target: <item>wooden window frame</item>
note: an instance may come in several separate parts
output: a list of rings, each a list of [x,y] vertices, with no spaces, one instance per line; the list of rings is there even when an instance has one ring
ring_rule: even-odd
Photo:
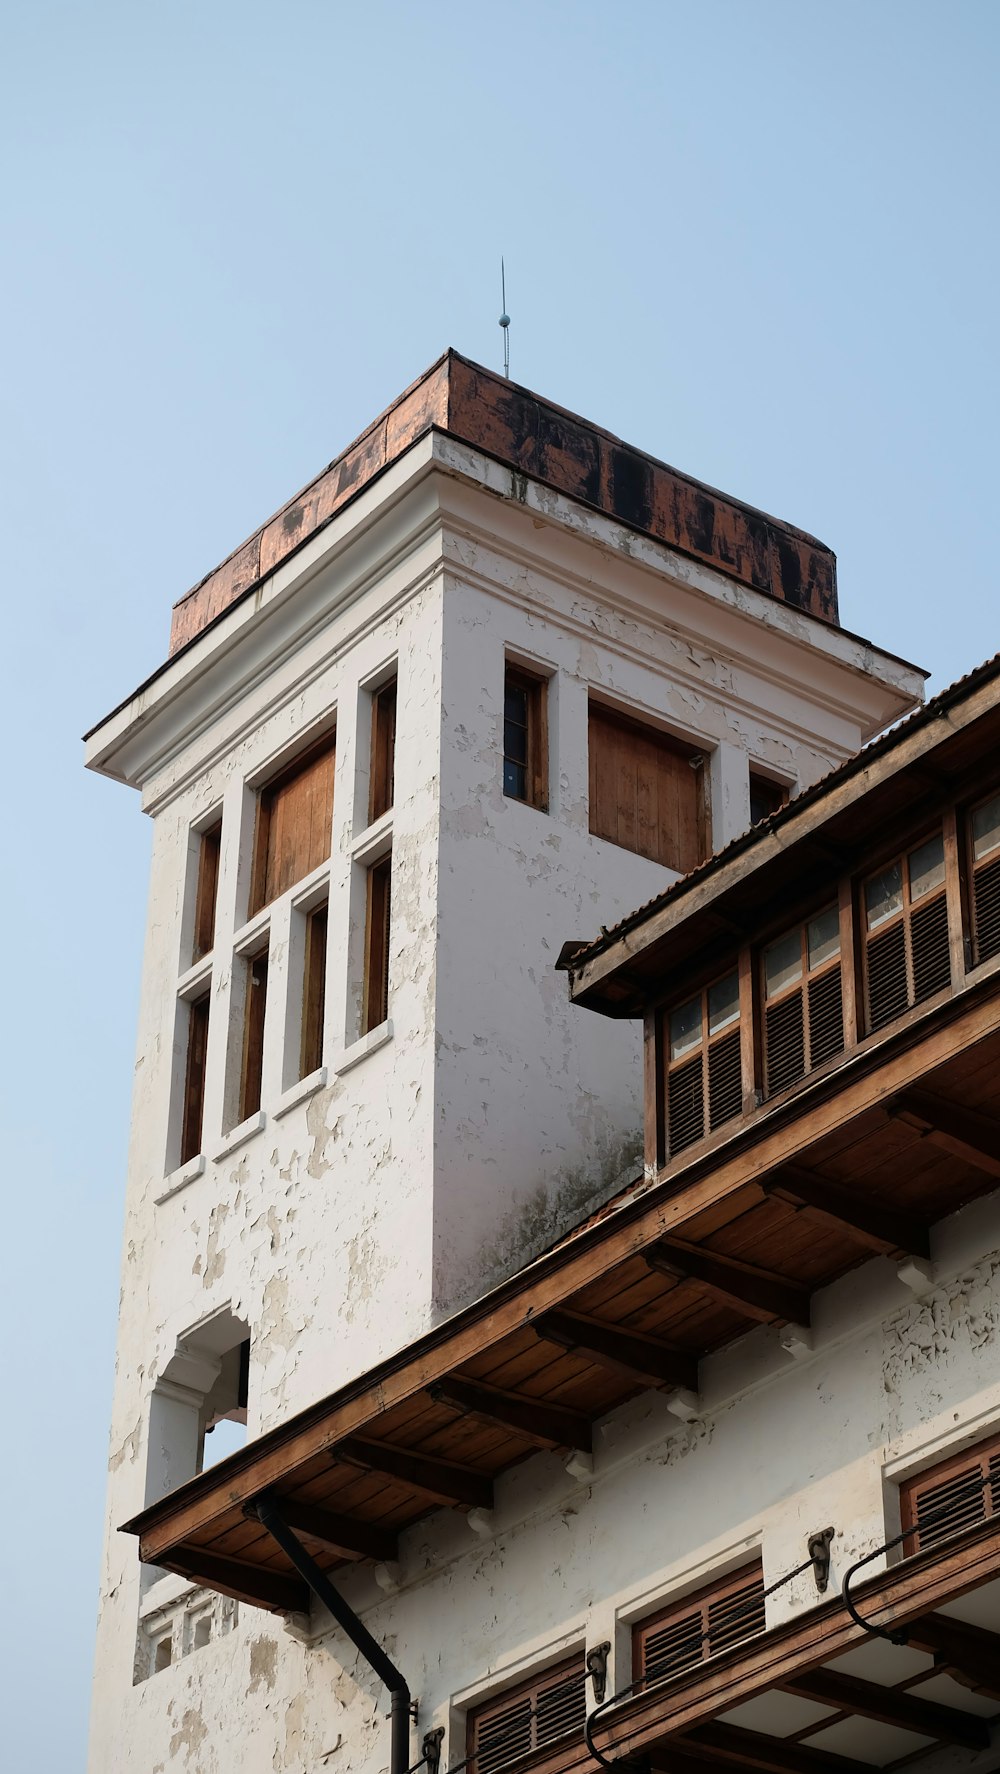
[[[922,1010],[954,990],[955,983],[951,950],[951,899],[949,855],[943,810],[939,820],[898,846],[875,867],[867,869],[857,880],[858,903],[857,933],[862,989],[863,1032],[867,1038],[897,1025],[902,1017],[916,1010]],[[912,928],[914,913],[920,915],[939,901],[943,903],[949,931],[949,978],[946,984],[920,998],[916,993]],[[872,1019],[870,959],[872,945],[897,927],[903,929],[906,990],[906,1002],[898,1012],[876,1024]],[[866,886],[897,863],[901,864],[902,902],[901,907],[871,930],[866,901]],[[940,885],[914,901],[911,897],[910,858],[940,835],[942,844],[944,874]]]
[[[211,993],[210,987],[187,1002],[187,1028],[184,1088],[181,1117],[179,1164],[184,1166],[203,1151],[205,1088]]]
[[[734,957],[731,966],[717,972],[698,988],[664,1006],[659,1013],[661,1059],[660,1070],[660,1099],[662,1106],[658,1113],[658,1127],[662,1153],[666,1163],[691,1149],[732,1122],[746,1110],[745,1052],[747,1033],[744,1026],[744,997],[738,957]],[[701,1063],[702,1132],[672,1150],[670,1143],[670,1080],[700,1057]],[[734,1035],[738,1036],[740,1106],[713,1127],[711,1118],[711,1055],[723,1042],[730,1041]],[[695,1000],[699,1002],[702,1032],[698,1046],[693,1045],[678,1059],[672,1060],[670,1054],[670,1021],[672,1016]],[[715,1034],[710,1033],[709,993],[731,976],[737,980],[737,1014]]]
[[[362,1003],[361,1034],[367,1035],[387,1021],[389,998],[389,952],[391,936],[391,904],[392,854],[388,852],[368,866],[366,888],[364,970]]]
[[[304,913],[305,925],[302,976],[302,996],[298,1080],[313,1075],[323,1064],[329,912],[328,900],[324,900]]]
[[[968,971],[996,964],[1000,957],[1000,946],[991,954],[984,956],[980,954],[979,931],[980,914],[977,902],[977,879],[1000,860],[1000,847],[995,848],[977,862],[974,851],[973,819],[977,811],[1000,795],[1000,786],[995,785],[988,793],[979,796],[965,808],[962,816],[963,842],[957,846],[961,873],[959,892],[962,907],[963,947],[963,958]]]
[[[196,963],[214,950],[221,852],[222,821],[220,817],[199,833],[196,894],[191,952],[192,964]]]
[[[398,679],[395,674],[371,693],[371,729],[368,820],[369,826],[385,815],[394,805],[394,779],[398,690]]]
[[[711,850],[710,775],[708,752],[699,744],[677,737],[638,715],[591,695],[588,704],[588,828],[592,836],[650,860],[678,874],[688,873],[707,859]],[[643,849],[638,842],[628,842],[622,837],[620,821],[616,835],[612,835],[601,815],[601,808],[606,805],[599,792],[601,749],[595,742],[595,720],[622,733],[635,735],[661,753],[671,756],[692,770],[695,784],[693,836],[688,856],[680,846],[674,856],[666,856],[662,843]],[[662,822],[658,808],[657,829],[662,840]],[[640,833],[638,803],[636,813],[636,838]]]
[[[748,771],[750,810],[750,822],[751,826],[776,813],[788,804],[790,792],[788,786],[751,765]],[[773,803],[755,820],[753,816],[754,783],[763,785],[770,792],[769,797]]]
[[[470,1766],[470,1774],[480,1774],[480,1759],[487,1764],[487,1774],[500,1774],[500,1769],[552,1770],[552,1774],[564,1766],[567,1748],[578,1742],[582,1744],[586,1709],[586,1688],[587,1674],[585,1652],[581,1649],[571,1657],[550,1665],[519,1683],[505,1689],[469,1710],[466,1717],[466,1751]],[[532,1715],[527,1723],[531,1740],[527,1748],[509,1758],[501,1755],[495,1759],[479,1755],[479,1734],[483,1725],[504,1715],[524,1700],[529,1700]],[[581,1700],[579,1729],[573,1728],[538,1742],[537,1700],[540,1696],[572,1678],[579,1680]]]
[[[972,1444],[900,1483],[900,1528],[906,1537],[902,1544],[902,1555],[908,1557],[934,1547],[943,1547],[962,1532],[1000,1516],[1000,1433],[995,1433],[983,1441]],[[978,1474],[982,1512],[978,1519],[971,1516],[950,1529],[943,1514],[929,1525],[938,1529],[924,1543],[919,1516],[919,1503],[923,1493],[962,1478],[967,1472],[973,1479]],[[965,1502],[975,1510],[977,1493],[975,1485],[970,1482],[961,1501],[952,1493],[959,1510]],[[930,1512],[932,1518],[938,1513],[933,1507]]]
[[[241,1059],[239,1082],[239,1110],[236,1124],[240,1125],[259,1112],[262,1102],[264,1049],[269,965],[269,947],[240,957],[245,970]]]
[[[759,997],[761,1033],[761,1067],[759,1075],[763,1100],[771,1101],[798,1086],[821,1066],[842,1058],[847,1048],[845,1008],[845,979],[842,906],[838,895],[766,942],[759,950],[757,968],[757,990]],[[794,995],[800,995],[802,1002],[803,1069],[799,1076],[771,1089],[768,1078],[768,1012],[771,1007],[791,1000]],[[841,1047],[814,1064],[812,1060],[812,985],[836,972],[840,980]],[[801,970],[796,979],[769,998],[767,989],[766,958],[769,948],[797,932],[800,939],[799,947]],[[838,950],[835,956],[813,968],[809,964],[809,925],[826,912],[836,913]]]
[[[286,893],[330,857],[332,845],[332,825],[337,742],[335,728],[331,728],[306,748],[287,761],[275,775],[263,783],[256,791],[257,800],[249,901],[247,916],[251,918]],[[273,878],[274,859],[271,853],[271,837],[274,812],[279,797],[293,782],[328,758],[330,762],[330,786],[328,816],[322,826],[322,842],[316,844],[317,855],[310,854],[306,865],[279,886]]]
[[[763,1568],[759,1558],[698,1589],[675,1599],[664,1607],[634,1623],[632,1629],[632,1670],[637,1692],[643,1692],[647,1686],[646,1665],[647,1646],[652,1635],[676,1622],[680,1624],[700,1614],[700,1642],[697,1654],[661,1674],[654,1674],[649,1679],[649,1686],[700,1670],[709,1658],[760,1635],[766,1628]],[[721,1623],[716,1631],[722,1642],[716,1650],[711,1644],[712,1610],[747,1588],[752,1584],[759,1589],[760,1624],[741,1636],[738,1632],[731,1637]]]
[[[502,752],[502,784],[504,796],[544,812],[549,811],[549,785],[547,699],[548,677],[508,660],[505,664],[503,724],[504,734]],[[507,696],[511,689],[525,694],[525,761],[507,755]],[[509,763],[513,769],[525,769],[525,792],[522,796],[507,788],[507,769]]]

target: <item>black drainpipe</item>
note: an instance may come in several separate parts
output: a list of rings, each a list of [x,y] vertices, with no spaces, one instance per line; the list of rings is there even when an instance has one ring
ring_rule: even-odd
[[[275,1499],[265,1496],[246,1507],[245,1512],[258,1520],[285,1554],[312,1592],[324,1605],[389,1691],[391,1699],[391,1732],[389,1774],[405,1774],[408,1766],[411,1705],[410,1691],[403,1676],[286,1523]]]

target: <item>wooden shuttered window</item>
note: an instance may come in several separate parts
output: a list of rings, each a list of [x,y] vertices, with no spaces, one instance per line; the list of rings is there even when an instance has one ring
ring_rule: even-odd
[[[187,1048],[181,1134],[180,1163],[184,1164],[201,1152],[202,1146],[205,1082],[210,997],[207,993],[202,997],[191,1002],[188,1007]]]
[[[334,738],[328,738],[259,791],[249,913],[250,917],[312,871],[330,855],[336,750]]]
[[[200,835],[192,959],[195,963],[213,950],[214,943],[222,828],[220,820]]]
[[[328,925],[328,905],[322,904],[309,913],[306,920],[299,1078],[307,1077],[322,1065],[324,1024]]]
[[[734,971],[706,988],[680,1006],[664,1015],[662,1036],[666,1067],[664,1083],[665,1127],[668,1159],[742,1112],[741,1040],[739,975]]]
[[[1000,793],[972,810],[969,821],[972,933],[973,964],[977,965],[1000,954]]]
[[[943,834],[938,833],[864,882],[863,901],[865,920],[864,968],[867,1031],[873,1032],[950,985],[951,977]]]
[[[683,1673],[719,1653],[765,1630],[764,1580],[760,1564],[745,1568],[693,1595],[689,1595],[633,1627],[633,1678],[644,1686]]]
[[[262,954],[244,961],[246,972],[242,1061],[240,1082],[239,1121],[244,1121],[259,1111],[261,1105],[264,1035],[268,974],[268,954],[266,950]]]
[[[702,757],[695,749],[591,701],[589,716],[589,754],[590,832],[682,874],[692,869],[707,856],[707,815]]]
[[[503,775],[503,792],[506,797],[524,802],[542,811],[548,810],[547,683],[543,678],[507,664],[504,682]]]
[[[361,1033],[365,1034],[385,1022],[388,1015],[388,989],[391,889],[391,856],[386,856],[368,869],[366,917],[365,960]]]
[[[467,1753],[471,1763],[470,1774],[494,1774],[511,1763],[540,1768],[555,1760],[558,1750],[582,1738],[586,1712],[586,1671],[582,1653],[469,1711],[467,1723]]]
[[[765,948],[761,958],[765,1092],[769,1097],[793,1085],[844,1048],[843,999],[838,905],[832,905]]]
[[[949,1459],[902,1484],[900,1489],[901,1527],[907,1538],[903,1544],[904,1555],[909,1556],[1000,1513],[1000,1436],[996,1436]]]
[[[372,722],[369,805],[369,823],[373,823],[384,815],[393,805],[397,699],[397,680],[394,678],[372,694]]]

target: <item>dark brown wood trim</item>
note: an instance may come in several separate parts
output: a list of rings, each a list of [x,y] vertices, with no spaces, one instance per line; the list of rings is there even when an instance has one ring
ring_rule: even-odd
[[[445,1376],[427,1388],[433,1399],[460,1411],[496,1423],[542,1448],[564,1448],[591,1451],[591,1421],[583,1414],[547,1400],[537,1400],[458,1376]]]
[[[317,1542],[346,1560],[371,1559],[381,1562],[394,1561],[398,1554],[397,1536],[375,1525],[281,1496],[277,1501],[282,1518],[293,1531]]]
[[[833,1670],[821,1668],[794,1677],[782,1684],[784,1691],[805,1699],[971,1749],[988,1747],[991,1732],[985,1720],[956,1708],[924,1700],[919,1695],[849,1676]]]
[[[802,1212],[819,1223],[835,1226],[880,1255],[896,1251],[925,1258],[930,1256],[928,1225],[917,1216],[864,1199],[838,1183],[795,1166],[786,1166],[763,1184],[765,1194],[800,1207]]]
[[[631,1376],[648,1386],[682,1387],[697,1391],[698,1365],[696,1358],[653,1337],[605,1323],[589,1316],[568,1311],[547,1312],[532,1325],[538,1336],[568,1350],[580,1351],[599,1365]]]
[[[169,1555],[162,1562],[165,1568],[206,1587],[267,1610],[289,1614],[309,1612],[309,1591],[300,1579],[238,1559],[191,1547],[172,1548]]]
[[[659,1272],[696,1284],[749,1318],[767,1323],[786,1321],[808,1326],[810,1309],[809,1292],[794,1282],[745,1262],[713,1253],[675,1238],[665,1238],[643,1253],[648,1265]]]
[[[368,1471],[380,1472],[445,1505],[491,1509],[493,1505],[493,1484],[490,1478],[460,1464],[412,1451],[400,1446],[351,1436],[332,1450],[335,1458]]]

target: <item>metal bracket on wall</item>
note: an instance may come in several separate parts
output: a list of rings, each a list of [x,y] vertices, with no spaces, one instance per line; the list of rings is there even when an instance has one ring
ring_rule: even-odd
[[[442,1746],[445,1733],[443,1725],[425,1733],[422,1742],[423,1759],[429,1774],[438,1774],[441,1758]]]
[[[836,1531],[832,1526],[810,1535],[807,1541],[807,1552],[812,1564],[817,1591],[821,1594],[826,1592],[829,1581],[831,1557],[831,1543]]]
[[[586,1669],[592,1680],[595,1704],[600,1705],[604,1703],[607,1680],[607,1665],[610,1648],[610,1642],[604,1642],[588,1650],[585,1659]]]

